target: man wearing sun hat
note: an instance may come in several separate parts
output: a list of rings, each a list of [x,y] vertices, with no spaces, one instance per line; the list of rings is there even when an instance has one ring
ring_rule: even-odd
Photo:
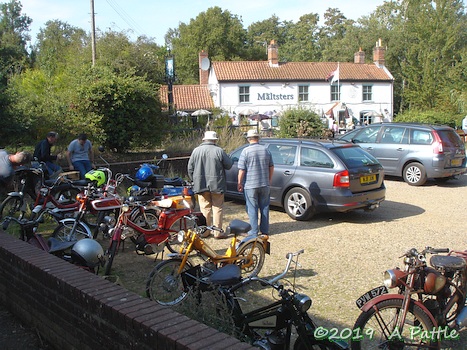
[[[270,185],[274,169],[274,165],[271,154],[267,148],[259,143],[260,136],[255,128],[247,131],[247,139],[250,145],[245,147],[241,153],[238,162],[238,192],[244,192],[246,204],[246,209],[251,226],[250,235],[258,235],[261,230],[261,234],[269,234],[269,215],[270,193]],[[258,228],[258,211],[260,215],[260,224]]]
[[[193,182],[193,190],[198,196],[201,211],[205,217],[208,226],[214,225],[219,228],[223,228],[223,214],[224,194],[226,187],[226,181],[225,170],[232,168],[233,162],[223,149],[217,145],[218,137],[216,131],[206,131],[203,139],[203,143],[194,149],[190,157],[188,164],[188,174]],[[215,231],[215,238],[225,238],[225,235]],[[212,232],[206,231],[202,238],[208,237]]]

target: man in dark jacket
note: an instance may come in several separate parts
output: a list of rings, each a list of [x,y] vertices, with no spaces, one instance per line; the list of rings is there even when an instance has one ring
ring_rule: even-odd
[[[226,187],[226,183],[225,170],[232,168],[233,162],[223,149],[216,144],[218,139],[216,131],[206,131],[203,139],[203,143],[194,149],[188,163],[188,176],[192,179],[195,193],[198,194],[198,199],[201,211],[206,218],[207,226],[213,225],[222,229],[223,219],[223,214],[224,194]],[[216,231],[215,238],[225,238],[226,236]],[[206,231],[204,238],[209,236],[210,232]]]
[[[54,163],[57,159],[57,155],[51,155],[51,147],[57,142],[58,138],[58,133],[52,131],[46,134],[46,138],[40,142],[36,145],[35,150],[33,156],[34,159],[40,162],[45,162],[49,176],[53,176],[54,174],[62,171],[61,167]]]

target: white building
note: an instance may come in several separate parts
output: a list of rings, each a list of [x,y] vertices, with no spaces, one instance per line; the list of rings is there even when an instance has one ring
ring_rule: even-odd
[[[365,64],[365,53],[361,50],[355,54],[353,63],[347,62],[288,62],[282,63],[278,61],[278,47],[272,40],[268,48],[268,61],[241,61],[209,62],[208,54],[203,51],[199,54],[200,84],[207,86],[215,107],[219,107],[230,113],[248,115],[254,112],[280,115],[281,111],[299,106],[312,109],[320,115],[328,117],[331,122],[335,120],[341,125],[349,125],[351,121],[362,123],[378,122],[383,120],[392,121],[393,109],[393,77],[384,64],[385,48],[378,42],[373,51],[373,64]]]

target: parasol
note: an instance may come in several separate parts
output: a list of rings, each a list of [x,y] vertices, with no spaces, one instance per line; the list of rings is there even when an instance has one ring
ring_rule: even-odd
[[[197,110],[190,114],[193,116],[196,116],[207,115],[211,114],[211,112],[203,109],[198,109],[200,110]]]
[[[257,111],[250,108],[246,108],[248,109],[245,109],[239,112],[240,116],[241,115],[247,116],[252,115],[257,113]]]
[[[262,120],[269,119],[271,118],[267,115],[263,114],[253,114],[248,117],[249,119],[254,120],[260,121]]]

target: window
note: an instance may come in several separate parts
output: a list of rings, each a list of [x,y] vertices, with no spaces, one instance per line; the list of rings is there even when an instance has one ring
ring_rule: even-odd
[[[301,149],[300,162],[300,166],[314,167],[325,168],[333,168],[334,164],[330,157],[323,152],[319,150],[310,148],[302,147]]]
[[[308,86],[306,85],[299,85],[298,88],[299,88],[298,95],[298,101],[301,102],[309,101],[308,94]]]
[[[340,99],[340,86],[336,84],[334,85],[335,84],[331,85],[331,101],[339,101]]]
[[[412,129],[411,132],[411,144],[417,144],[428,145],[432,143],[433,141],[433,137],[431,131],[420,130],[416,129]]]
[[[275,165],[293,165],[295,160],[296,148],[298,147],[288,145],[270,144],[268,148],[272,156]]]
[[[402,143],[408,143],[408,139],[406,131],[407,130],[403,127],[396,127],[388,126],[383,129],[381,140],[381,143],[397,143],[395,144]]]
[[[249,86],[239,86],[239,102],[242,103],[250,102],[250,93]]]
[[[372,95],[372,86],[370,85],[363,85],[362,90],[362,100],[365,101],[371,101],[373,100]]]

